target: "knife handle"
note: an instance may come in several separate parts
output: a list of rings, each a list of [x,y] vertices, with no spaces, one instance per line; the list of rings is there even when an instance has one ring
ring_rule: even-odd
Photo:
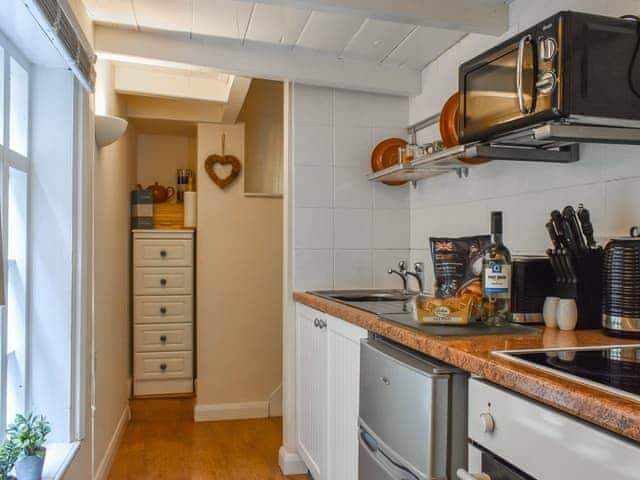
[[[573,232],[569,223],[565,221],[562,224],[564,235],[564,243],[570,253],[576,256],[579,256],[580,252],[574,236]]]
[[[550,221],[545,224],[545,226],[548,232],[553,247],[557,249],[561,247],[558,235],[552,222]]]
[[[583,204],[579,204],[578,208],[577,213],[582,229],[587,241],[587,245],[591,248],[596,247],[596,242],[594,236],[594,229],[590,217],[590,211],[584,208]]]
[[[569,225],[573,242],[575,246],[575,251],[579,253],[587,250],[587,246],[582,232],[580,226],[578,218],[575,211],[573,207],[569,205],[564,208],[562,213],[565,223]]]
[[[556,232],[556,235],[561,246],[566,245],[565,240],[565,235],[563,225],[564,221],[561,213],[557,210],[553,210],[550,215],[551,217],[551,221]]]

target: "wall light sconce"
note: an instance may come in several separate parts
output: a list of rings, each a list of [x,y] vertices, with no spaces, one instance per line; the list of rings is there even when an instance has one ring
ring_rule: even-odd
[[[100,148],[111,144],[118,140],[124,133],[129,123],[124,119],[118,117],[106,115],[95,115],[95,138],[97,146]]]

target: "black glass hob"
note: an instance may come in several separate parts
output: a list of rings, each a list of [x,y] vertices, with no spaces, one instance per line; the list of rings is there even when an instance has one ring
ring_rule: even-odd
[[[556,349],[529,350],[496,352],[494,354],[524,363],[530,366],[586,383],[631,397],[640,401],[640,345],[625,346],[584,348],[560,350]]]

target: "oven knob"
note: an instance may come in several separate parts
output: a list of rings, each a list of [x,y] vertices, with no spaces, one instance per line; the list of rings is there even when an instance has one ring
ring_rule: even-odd
[[[482,431],[485,433],[491,433],[494,431],[495,427],[495,423],[493,418],[491,414],[489,413],[482,413],[480,416],[481,425],[482,427]]]
[[[536,88],[541,94],[546,95],[552,92],[556,85],[556,76],[554,72],[550,71],[547,71],[540,74],[536,82]]]
[[[551,37],[539,39],[539,51],[540,61],[547,62],[553,59],[557,51],[557,42]]]

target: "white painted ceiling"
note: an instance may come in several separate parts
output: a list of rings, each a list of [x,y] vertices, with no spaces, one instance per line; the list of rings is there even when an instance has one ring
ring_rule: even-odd
[[[243,43],[254,42],[276,44],[292,50],[302,51],[309,49],[331,53],[338,58],[380,63],[384,65],[420,70],[461,38],[466,33],[459,31],[426,27],[328,12],[235,0],[84,0],[93,19],[97,23],[126,26],[142,30],[154,30],[180,32],[196,37],[200,36],[224,38]]]

